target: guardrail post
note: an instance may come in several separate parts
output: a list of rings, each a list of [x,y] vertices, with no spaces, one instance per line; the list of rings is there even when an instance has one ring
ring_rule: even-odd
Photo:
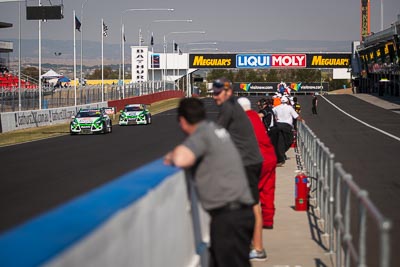
[[[329,157],[329,172],[328,176],[329,184],[329,227],[328,232],[330,237],[329,242],[329,253],[334,253],[334,243],[333,245],[334,239],[333,240],[334,232],[334,208],[335,198],[333,193],[334,187],[334,154],[330,154]]]
[[[336,265],[337,267],[341,267],[342,266],[341,261],[342,263],[342,248],[341,244],[342,240],[342,227],[341,227],[343,216],[341,212],[341,182],[339,170],[341,166],[341,164],[336,162],[335,167],[335,168],[337,175],[335,175],[336,181],[336,212],[335,216],[336,224]]]
[[[367,197],[368,195],[367,191],[363,190],[362,190],[360,191],[359,191],[357,196],[359,199],[359,208],[360,212],[359,223],[360,227],[359,236],[359,252],[358,267],[366,267],[366,231],[367,227],[366,210],[365,206],[360,203],[362,203],[362,199]]]
[[[380,244],[381,248],[380,255],[380,266],[383,267],[389,267],[390,265],[390,237],[389,232],[392,226],[391,222],[387,220],[385,220],[381,223],[380,227],[381,231]]]

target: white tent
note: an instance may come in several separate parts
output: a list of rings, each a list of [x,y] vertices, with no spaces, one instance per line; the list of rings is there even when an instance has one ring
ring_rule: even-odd
[[[50,69],[50,70],[45,73],[46,74],[41,75],[41,78],[49,79],[54,78],[58,78],[63,76],[63,75],[56,73],[54,70]]]

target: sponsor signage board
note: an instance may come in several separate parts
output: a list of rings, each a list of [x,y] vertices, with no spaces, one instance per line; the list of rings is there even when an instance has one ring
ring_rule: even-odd
[[[241,69],[245,68],[249,69],[276,68],[348,68],[351,63],[351,53],[301,53],[285,54],[281,53],[277,54],[265,53],[261,53],[257,54],[189,54],[189,67],[198,69],[205,68],[236,68]]]
[[[236,54],[189,54],[189,67],[192,68],[236,68]]]
[[[318,54],[308,54],[307,57],[307,68],[347,68],[350,66],[351,62],[351,53],[338,53],[334,54],[330,53],[320,53]]]
[[[306,67],[306,54],[236,54],[236,68],[302,68]]]
[[[273,93],[277,92],[277,89],[280,82],[255,82],[253,83],[233,83],[233,89],[235,92],[248,93]],[[291,93],[304,93],[311,92],[328,91],[330,85],[326,82],[321,83],[302,83],[299,91],[296,91],[291,89]],[[285,83],[289,85],[293,83]]]

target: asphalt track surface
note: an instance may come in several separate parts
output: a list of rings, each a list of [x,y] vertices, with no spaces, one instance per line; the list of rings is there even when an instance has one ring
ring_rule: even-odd
[[[138,125],[122,126],[114,125],[112,134],[102,135],[84,135],[72,136],[68,135],[34,142],[0,148],[1,169],[0,186],[0,210],[1,214],[0,227],[0,233],[76,197],[89,191],[162,156],[183,140],[184,136],[178,127],[176,111],[172,110],[153,116],[153,122],[149,125]]]
[[[163,156],[168,151],[185,138],[179,129],[176,117],[176,109],[153,116],[153,124],[146,126],[141,125],[124,127],[114,126],[112,134],[88,136],[64,136],[18,145],[0,148],[1,169],[0,188],[0,233],[108,182],[127,172]],[[342,163],[345,170],[352,175],[358,185],[369,192],[369,196],[381,212],[392,221],[391,249],[393,257],[400,248],[400,187],[399,162],[400,142],[364,125],[345,115],[319,96],[318,115],[311,115],[311,102],[312,96],[298,96],[306,123],[335,156],[335,160]],[[350,95],[330,95],[325,97],[351,115],[363,121],[400,138],[400,114],[370,104]],[[212,99],[204,99],[210,120],[215,118],[218,111]],[[399,257],[394,257],[392,264],[397,263]],[[253,104],[260,97],[251,98]],[[374,249],[374,244],[368,247]],[[377,240],[373,236],[371,240]]]

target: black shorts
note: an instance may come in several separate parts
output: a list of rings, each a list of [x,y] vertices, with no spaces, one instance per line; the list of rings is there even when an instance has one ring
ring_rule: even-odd
[[[254,204],[260,203],[259,202],[259,194],[258,185],[262,167],[262,163],[260,163],[258,164],[249,165],[245,166],[246,175],[248,180],[248,181],[251,193],[255,202]]]

